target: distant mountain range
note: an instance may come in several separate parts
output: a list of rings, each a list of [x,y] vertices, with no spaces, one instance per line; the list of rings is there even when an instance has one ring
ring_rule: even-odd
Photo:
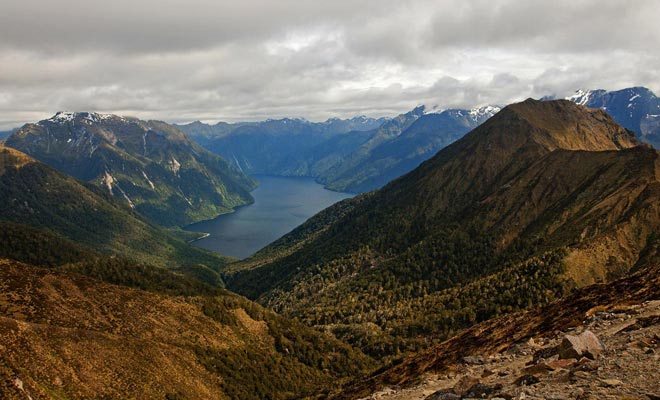
[[[428,113],[426,107],[420,106],[408,113],[400,115],[385,123],[371,134],[368,140],[358,146],[352,151],[317,176],[318,181],[324,184],[330,189],[357,193],[364,192],[379,188],[394,179],[410,171],[442,149],[485,121],[499,111],[500,107],[483,107],[471,110],[462,110],[454,109]]]
[[[193,142],[173,126],[157,121],[148,121],[103,114],[80,112],[73,113],[61,112],[51,118],[23,126],[8,137],[6,144],[85,182],[89,182],[118,198],[152,221],[165,226],[181,226],[200,220],[213,218],[220,214],[230,212],[234,207],[252,202],[250,192],[257,184],[237,168]]]
[[[379,188],[388,182],[406,173],[495,114],[500,108],[493,105],[469,110],[436,110],[430,107],[421,106],[391,119],[371,119],[362,117],[346,120],[329,120],[323,123],[314,123],[300,119],[287,119],[231,124],[221,122],[213,126],[198,122],[177,126],[206,148],[232,162],[246,172],[290,176],[311,176],[331,190],[359,193]],[[660,149],[660,100],[648,88],[636,87],[610,92],[603,90],[578,91],[567,99],[587,107],[604,109],[621,125],[636,132],[639,139]],[[546,96],[542,100],[552,100],[553,96]]]
[[[497,315],[549,301],[568,289],[614,278],[653,258],[659,242],[655,239],[660,223],[660,179],[657,175],[660,153],[636,140],[635,133],[620,126],[604,111],[585,108],[565,100],[543,102],[531,100],[509,106],[468,134],[447,147],[409,173],[376,191],[347,200],[325,210],[251,258],[229,267],[228,287],[288,316],[328,330],[376,358],[424,347],[434,340],[448,337],[458,330]]]
[[[199,122],[177,126],[211,151],[229,160],[246,172],[290,176],[312,176],[332,190],[358,193],[375,189],[411,170],[433,155],[440,149],[457,139],[498,111],[499,107],[483,107],[471,110],[440,110],[429,113],[423,105],[391,119],[375,119],[360,117],[346,120],[332,119],[322,123],[314,123],[300,119],[285,119],[232,125],[223,123],[210,126]]]

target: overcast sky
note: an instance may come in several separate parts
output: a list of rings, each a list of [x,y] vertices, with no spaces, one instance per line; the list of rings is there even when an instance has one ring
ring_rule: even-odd
[[[311,0],[110,0],[2,0],[0,7],[0,130],[49,117],[59,110],[108,112],[173,122],[255,120],[288,116],[316,120],[357,115],[391,116],[421,104],[458,107],[505,103],[550,94],[565,96],[579,88],[617,89],[643,85],[660,94],[660,22],[660,2],[649,0],[538,1],[350,0],[315,1]]]

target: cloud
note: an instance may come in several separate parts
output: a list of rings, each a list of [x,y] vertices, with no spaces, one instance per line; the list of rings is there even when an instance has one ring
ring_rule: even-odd
[[[578,88],[616,89],[639,84],[660,92],[660,58],[652,49],[660,40],[660,25],[656,24],[657,2],[644,0],[629,4],[617,1],[548,1],[361,0],[322,2],[295,0],[229,2],[225,0],[119,0],[115,2],[4,0],[0,26],[0,129],[52,115],[57,110],[96,110],[178,122],[197,119],[235,121],[299,115],[314,120],[363,114],[378,116],[402,113],[419,104],[436,104],[443,108],[505,103],[544,94],[565,95]]]

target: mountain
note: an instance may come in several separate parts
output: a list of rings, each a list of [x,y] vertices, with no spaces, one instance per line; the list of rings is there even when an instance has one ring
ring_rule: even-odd
[[[330,168],[319,175],[318,180],[330,189],[358,193],[378,189],[390,181],[412,170],[446,146],[459,138],[495,114],[501,108],[488,106],[469,110],[452,109],[434,113],[425,113],[426,107],[420,106],[385,123],[372,137]]]
[[[91,183],[120,199],[150,220],[165,226],[181,226],[200,220],[213,218],[220,214],[229,212],[235,207],[252,201],[249,191],[255,187],[254,181],[218,156],[212,154],[187,138],[184,133],[165,123],[86,112],[75,113],[59,112],[52,118],[33,124],[27,124],[14,133],[6,140],[6,144],[85,182]]]
[[[5,259],[0,259],[0,384],[2,399],[50,398],[267,399],[285,399],[309,397],[326,392],[350,377],[361,375],[373,367],[374,361],[332,337],[280,316],[230,292],[219,290],[180,295],[149,291],[107,283],[58,268],[44,268]],[[164,275],[146,276],[141,278],[158,287]],[[168,279],[176,281],[177,277],[171,273]]]
[[[660,148],[660,99],[648,89],[643,87],[633,87],[616,91],[594,90],[579,90],[568,99],[578,104],[593,108],[600,108],[605,110],[620,124],[626,128],[635,131],[640,139],[644,142],[651,144],[656,148]]]
[[[646,255],[655,253],[656,233],[660,223],[660,183],[657,177],[659,152],[638,142],[633,131],[620,127],[605,111],[586,108],[565,100],[543,102],[531,100],[509,106],[411,172],[377,191],[335,204],[248,260],[230,266],[226,273],[230,288],[284,314],[329,331],[375,357],[386,357],[402,352],[419,350],[466,327],[495,316],[548,302],[573,288],[627,274]]]
[[[71,262],[101,254],[117,256],[154,266],[176,269],[216,285],[223,284],[216,271],[229,260],[193,246],[174,234],[146,221],[132,209],[99,188],[85,184],[11,148],[0,146],[0,225],[3,231],[0,254],[5,257],[20,254],[20,260],[50,264],[55,261]],[[69,250],[67,254],[53,254],[53,247]]]
[[[311,176],[316,160],[312,157],[318,147],[335,150],[330,145],[340,137],[345,138],[351,136],[361,137],[360,132],[374,130],[386,120],[361,116],[350,119],[330,119],[324,122],[312,122],[302,119],[287,118],[260,122],[231,124],[221,122],[211,126],[196,122],[191,124],[177,126],[211,151],[234,163],[239,169],[252,174],[268,174],[284,176]]]

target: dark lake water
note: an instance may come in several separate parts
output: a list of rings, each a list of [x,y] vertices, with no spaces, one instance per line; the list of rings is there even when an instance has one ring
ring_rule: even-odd
[[[275,177],[258,175],[253,177],[259,181],[259,186],[251,193],[255,200],[253,204],[241,207],[231,214],[222,215],[212,220],[200,222],[186,227],[187,230],[209,233],[208,237],[195,241],[195,245],[226,255],[244,259],[290,231],[321,210],[341,200],[352,196],[351,194],[329,191],[310,178]]]

